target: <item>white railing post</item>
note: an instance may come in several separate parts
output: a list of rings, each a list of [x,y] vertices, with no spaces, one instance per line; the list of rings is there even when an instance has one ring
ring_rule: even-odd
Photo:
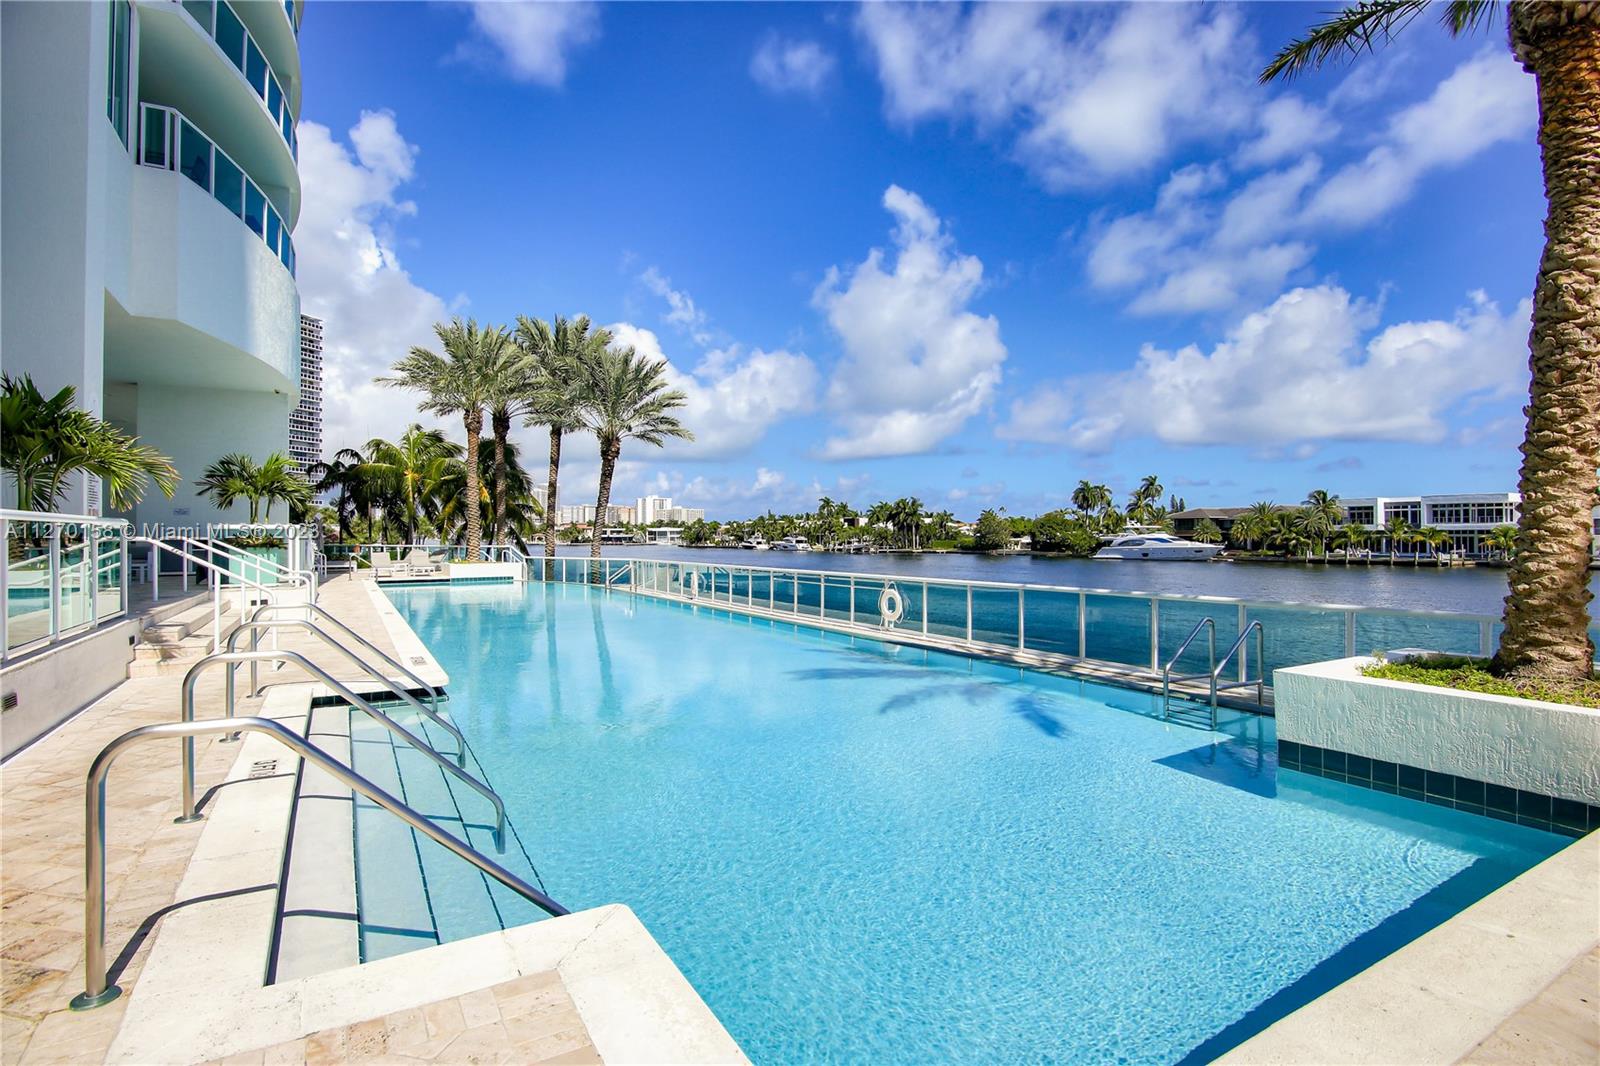
[[[973,639],[973,589],[971,585],[967,583],[966,587],[966,641],[970,644]]]
[[[1078,626],[1078,659],[1087,659],[1086,635],[1087,631],[1086,609],[1087,605],[1085,592],[1080,590],[1078,594],[1078,610],[1077,614]]]
[[[1355,656],[1356,636],[1356,616],[1354,610],[1344,612],[1345,657],[1349,658]]]
[[[61,617],[60,523],[51,525],[49,549],[50,638],[52,642],[59,638]]]
[[[0,558],[0,602],[0,631],[0,660],[8,656],[10,647],[9,635],[10,593],[9,557],[10,547],[10,520],[0,515]]]
[[[1160,671],[1159,632],[1159,600],[1153,595],[1150,600],[1150,668],[1152,672]]]
[[[1025,588],[1019,586],[1018,591],[1018,650],[1025,650]]]
[[[1240,603],[1237,608],[1236,632],[1244,634],[1247,624],[1247,608],[1244,603]],[[1241,682],[1247,681],[1246,667],[1242,657],[1236,679]]]
[[[1492,623],[1483,619],[1479,624],[1479,651],[1480,657],[1487,658],[1492,656],[1493,652],[1492,644],[1493,640],[1492,629]]]
[[[89,612],[89,620],[92,627],[98,624],[98,592],[100,557],[98,527],[90,525],[85,528],[84,555],[84,571],[88,578]]]
[[[856,599],[855,595],[856,589],[855,579],[852,575],[848,580],[848,590],[849,602],[848,621],[850,625],[855,625],[855,605]]]
[[[928,598],[929,590],[928,582],[924,581],[922,585],[921,626],[921,631],[925,636],[928,632],[929,608]]]
[[[125,524],[120,528],[120,542],[119,570],[121,594],[121,605],[124,612],[129,611],[130,576],[129,535],[129,526]]]

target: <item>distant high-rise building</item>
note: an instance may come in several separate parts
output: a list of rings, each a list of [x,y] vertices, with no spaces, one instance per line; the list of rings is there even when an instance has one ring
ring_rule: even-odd
[[[647,525],[667,519],[667,514],[673,507],[671,498],[651,495],[637,498],[634,509],[637,523]]]
[[[300,318],[300,387],[299,402],[289,415],[289,452],[299,472],[309,478],[309,468],[322,460],[322,320],[301,313]]]

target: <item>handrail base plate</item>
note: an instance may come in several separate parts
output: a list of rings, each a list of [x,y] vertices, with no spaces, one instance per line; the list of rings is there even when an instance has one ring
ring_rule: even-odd
[[[92,996],[85,992],[74,996],[69,1003],[69,1008],[74,1011],[87,1011],[97,1008],[113,1001],[122,995],[122,989],[116,985],[111,985],[98,994]]]

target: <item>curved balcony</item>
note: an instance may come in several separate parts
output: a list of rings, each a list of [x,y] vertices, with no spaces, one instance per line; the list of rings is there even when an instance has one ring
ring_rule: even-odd
[[[261,185],[291,224],[297,219],[300,195],[295,124],[298,104],[299,62],[290,24],[277,0],[239,0],[144,0],[140,4],[140,66],[139,99],[178,109],[200,122]],[[262,31],[260,40],[249,24]],[[247,10],[249,25],[239,14]]]
[[[294,277],[295,255],[290,231],[272,202],[247,173],[193,123],[177,110],[153,104],[141,104],[136,161],[140,166],[180,172],[195,185],[204,190],[265,243],[268,249]]]

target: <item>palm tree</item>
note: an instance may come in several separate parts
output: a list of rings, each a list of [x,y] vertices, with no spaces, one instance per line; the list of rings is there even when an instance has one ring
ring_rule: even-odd
[[[534,411],[539,403],[542,378],[536,358],[520,345],[512,342],[499,351],[490,369],[490,387],[488,404],[495,459],[492,472],[492,513],[490,523],[490,541],[496,544],[504,544],[507,497],[507,442],[513,421]]]
[[[1219,543],[1222,539],[1222,531],[1215,521],[1207,517],[1199,520],[1195,525],[1192,535],[1192,539],[1200,543],[1209,544]]]
[[[525,553],[529,543],[541,535],[543,527],[544,510],[533,487],[533,480],[520,462],[519,450],[514,442],[508,441],[501,450],[491,438],[479,441],[477,470],[478,500],[481,508],[490,506],[491,487],[494,483],[494,472],[498,464],[504,463],[506,493],[503,528],[508,540]],[[459,446],[450,444],[454,454],[443,462],[439,480],[431,496],[437,506],[433,517],[442,538],[452,543],[462,543],[466,530],[464,519],[468,500],[467,471]]]
[[[665,376],[666,362],[638,355],[633,348],[609,347],[586,366],[582,389],[584,425],[597,437],[601,462],[596,508],[596,533],[591,544],[591,558],[597,561],[602,553],[600,532],[608,509],[611,484],[624,439],[633,439],[660,447],[670,438],[693,440],[693,433],[682,425],[672,412],[686,404],[685,394],[670,387]]]
[[[314,480],[311,487],[315,494],[335,493],[333,506],[337,524],[339,542],[347,542],[349,538],[349,523],[354,513],[357,495],[363,485],[359,467],[365,460],[359,451],[349,448],[338,449],[331,460],[315,462],[307,470]]]
[[[1412,532],[1412,528],[1407,520],[1398,515],[1393,515],[1384,524],[1383,531],[1388,543],[1389,564],[1393,566],[1400,544],[1409,542]]]
[[[248,504],[248,523],[253,526],[261,523],[263,503],[266,513],[264,517],[269,520],[273,503],[283,502],[291,508],[308,506],[311,499],[310,487],[294,468],[293,462],[285,452],[273,452],[259,466],[251,456],[241,453],[227,453],[207,468],[202,478],[196,482],[202,497],[209,498],[220,507],[227,508],[242,498]]]
[[[1360,549],[1369,541],[1370,533],[1362,524],[1347,522],[1338,526],[1333,532],[1330,539],[1333,547],[1344,552],[1344,558],[1347,565],[1350,561],[1351,553]]]
[[[553,577],[556,536],[555,526],[562,439],[565,434],[583,427],[584,387],[589,378],[588,369],[611,343],[611,334],[605,329],[592,329],[587,315],[569,319],[557,316],[553,324],[519,315],[514,335],[517,346],[530,357],[537,374],[533,394],[534,400],[524,425],[543,425],[549,430],[549,464],[544,506],[544,550],[547,579]]]
[[[1250,506],[1236,521],[1234,528],[1245,540],[1247,545],[1264,547],[1264,541],[1274,527],[1281,509],[1277,505],[1269,501],[1259,501]]]
[[[1085,517],[1102,512],[1110,507],[1113,499],[1110,487],[1102,484],[1094,484],[1085,479],[1080,481],[1071,494],[1071,503]]]
[[[393,377],[378,377],[378,382],[424,393],[421,410],[440,415],[461,414],[466,437],[466,454],[476,455],[483,425],[484,407],[494,399],[494,370],[501,364],[505,348],[511,344],[511,337],[500,327],[480,327],[475,320],[456,318],[449,323],[437,323],[434,328],[445,354],[441,355],[418,345],[393,365]],[[477,487],[478,470],[475,463],[466,465],[467,486],[465,520],[466,556],[471,561],[480,557],[482,512]]]
[[[1510,559],[1517,549],[1517,540],[1518,532],[1516,526],[1502,525],[1492,528],[1484,539],[1484,546],[1489,549],[1491,555],[1504,559]]]
[[[391,504],[385,507],[385,513],[399,515],[405,542],[414,542],[427,512],[437,509],[437,497],[448,472],[448,464],[462,455],[461,446],[447,440],[442,431],[411,424],[397,443],[378,438],[368,442],[366,459],[358,469],[378,487]],[[498,469],[504,458],[503,446],[496,442],[496,461],[490,470]]]
[[[1339,497],[1317,488],[1309,493],[1303,504],[1304,524],[1306,531],[1321,547],[1325,562],[1327,554],[1327,539],[1338,526],[1343,518],[1343,511],[1339,504]]]
[[[1591,4],[1515,1],[1504,4],[1511,52],[1534,78],[1540,113],[1539,133],[1547,207],[1544,248],[1534,294],[1530,349],[1531,386],[1520,480],[1519,550],[1512,558],[1501,640],[1493,668],[1516,679],[1591,679],[1596,650],[1589,634],[1591,518],[1600,466],[1600,302],[1592,297],[1600,286],[1600,111],[1600,9]],[[1405,27],[1426,5],[1424,0],[1369,0],[1341,11],[1283,49],[1262,74],[1263,82],[1319,66],[1336,57],[1360,55]],[[1443,6],[1443,23],[1453,36],[1488,24],[1503,6],[1490,0],[1451,0]]]
[[[68,385],[48,398],[42,395],[30,377],[0,376],[0,465],[14,482],[19,509],[56,511],[69,476],[76,472],[103,479],[109,504],[116,510],[129,510],[139,501],[151,479],[166,497],[172,497],[180,480],[178,471],[170,459],[108,422],[75,405],[76,389]]]

